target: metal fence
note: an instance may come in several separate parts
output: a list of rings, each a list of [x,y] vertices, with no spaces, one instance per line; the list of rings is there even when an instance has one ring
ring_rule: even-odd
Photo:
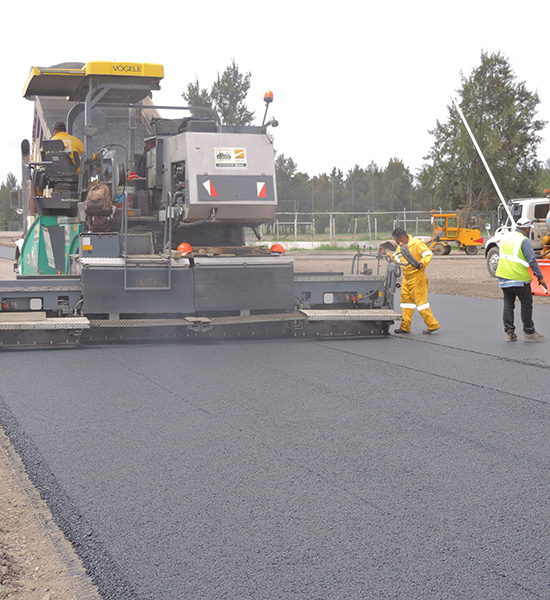
[[[400,211],[388,212],[378,212],[328,213],[279,212],[273,221],[263,226],[263,233],[277,238],[312,239],[322,236],[326,237],[327,233],[331,241],[338,236],[351,236],[355,239],[378,240],[380,236],[387,237],[395,227],[402,227],[415,236],[430,236],[433,232],[431,211],[412,211],[404,209]],[[496,212],[478,212],[470,214],[466,222],[461,221],[460,226],[479,229],[482,235],[492,235],[498,225]],[[435,214],[444,211],[434,211]]]

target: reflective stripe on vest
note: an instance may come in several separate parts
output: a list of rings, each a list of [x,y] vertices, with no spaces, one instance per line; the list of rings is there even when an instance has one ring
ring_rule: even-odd
[[[519,239],[514,241],[514,245],[512,250],[512,254],[502,253],[501,258],[517,263],[525,267],[529,266],[528,262],[521,258],[519,254],[523,240],[524,239]],[[523,255],[523,252],[520,253]]]

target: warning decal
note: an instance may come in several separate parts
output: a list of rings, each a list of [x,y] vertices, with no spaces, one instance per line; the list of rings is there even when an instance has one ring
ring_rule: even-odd
[[[276,203],[276,195],[274,177],[269,175],[262,176],[241,174],[237,172],[226,173],[222,175],[206,174],[197,176],[196,192],[198,201],[218,202],[233,202],[238,203],[245,202]]]
[[[211,181],[212,180],[208,180],[204,182],[203,181],[203,185],[210,197],[218,197],[218,194],[214,186]]]
[[[215,156],[215,166],[218,168],[247,168],[246,151],[244,148],[214,148]]]

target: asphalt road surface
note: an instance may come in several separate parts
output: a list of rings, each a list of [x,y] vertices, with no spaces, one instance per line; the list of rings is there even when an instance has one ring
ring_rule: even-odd
[[[443,329],[432,337],[420,334],[423,325],[415,314],[412,335],[375,340],[246,342],[207,344],[117,346],[1,354],[0,419],[67,537],[72,541],[105,600],[294,599],[545,599],[550,597],[548,558],[550,531],[549,344],[505,343],[501,322],[502,302],[432,294],[430,301]],[[536,306],[535,318],[539,331],[550,336],[550,306]]]

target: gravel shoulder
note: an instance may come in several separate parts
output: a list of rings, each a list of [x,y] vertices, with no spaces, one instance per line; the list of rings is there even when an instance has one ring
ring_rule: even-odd
[[[0,599],[35,600],[71,600],[99,598],[71,547],[57,528],[45,503],[41,501],[28,479],[23,465],[4,433],[0,430],[0,531]],[[496,280],[488,275],[483,254],[472,257],[456,253],[448,256],[434,257],[427,270],[430,293],[456,295],[478,298],[501,299],[501,293]],[[296,272],[332,272],[351,273],[353,252],[294,252]],[[0,259],[0,279],[14,279],[12,261]],[[376,272],[377,261],[374,257],[361,260]],[[535,297],[535,304],[550,304],[550,298]]]

